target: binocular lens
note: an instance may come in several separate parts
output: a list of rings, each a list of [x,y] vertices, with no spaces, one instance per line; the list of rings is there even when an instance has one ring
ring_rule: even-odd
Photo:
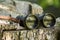
[[[36,28],[38,24],[38,21],[36,20],[38,20],[36,16],[32,15],[30,15],[26,17],[26,22],[25,22],[27,27],[30,29]]]
[[[46,14],[43,18],[43,25],[46,27],[50,27],[54,26],[55,22],[55,17],[51,14]]]

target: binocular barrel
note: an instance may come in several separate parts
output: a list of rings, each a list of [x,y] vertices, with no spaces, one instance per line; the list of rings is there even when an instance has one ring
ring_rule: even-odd
[[[46,13],[43,18],[42,21],[42,22],[43,27],[50,28],[48,27],[53,27],[56,21],[55,16],[54,15],[50,13]]]
[[[31,15],[31,14],[27,16],[26,16],[24,20],[26,22],[24,23],[26,28],[30,29],[34,29],[35,28],[36,29],[37,28],[39,24],[39,20],[38,17],[34,16],[36,15]]]

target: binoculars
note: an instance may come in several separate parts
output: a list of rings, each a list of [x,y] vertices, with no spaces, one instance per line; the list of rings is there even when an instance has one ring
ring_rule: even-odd
[[[56,21],[54,16],[51,14],[46,13],[46,14],[41,15],[43,16],[37,17],[36,15],[32,15],[30,14],[25,17],[24,20],[21,20],[20,25],[26,27],[28,29],[33,29],[40,28],[40,26],[47,28],[53,27]]]

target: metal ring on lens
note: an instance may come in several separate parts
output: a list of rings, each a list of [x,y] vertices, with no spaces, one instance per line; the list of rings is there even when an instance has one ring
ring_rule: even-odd
[[[38,18],[34,15],[28,15],[25,19],[25,26],[29,29],[33,29],[37,28],[39,23],[38,22]]]
[[[55,16],[53,14],[47,13],[46,13],[43,18],[43,21],[42,22],[44,27],[49,28],[49,27],[53,27],[56,21]]]

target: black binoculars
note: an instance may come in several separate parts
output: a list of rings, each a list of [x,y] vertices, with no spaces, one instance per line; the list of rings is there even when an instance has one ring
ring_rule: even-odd
[[[55,16],[54,15],[50,13],[45,13],[47,14],[38,15],[34,15],[30,14],[23,18],[25,19],[21,20],[20,18],[20,24],[19,22],[20,26],[22,26],[28,29],[35,29],[40,27],[41,26],[47,28],[53,27],[56,21]]]

